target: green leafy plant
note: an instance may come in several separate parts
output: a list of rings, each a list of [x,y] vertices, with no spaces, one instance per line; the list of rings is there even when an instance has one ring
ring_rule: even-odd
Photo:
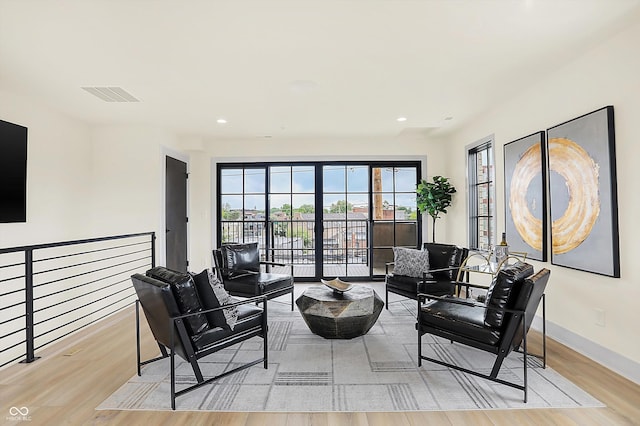
[[[456,188],[448,182],[448,178],[440,176],[433,176],[433,182],[428,182],[423,179],[417,186],[416,192],[417,196],[417,206],[420,212],[429,214],[433,220],[432,235],[433,242],[435,242],[435,221],[439,218],[441,213],[446,215],[447,209],[451,204],[452,200],[452,195],[456,192]]]

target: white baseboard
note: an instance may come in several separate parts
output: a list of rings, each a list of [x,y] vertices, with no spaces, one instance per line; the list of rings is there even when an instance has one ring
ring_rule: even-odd
[[[633,382],[640,385],[640,364],[594,342],[576,334],[554,323],[547,320],[546,334],[549,337],[587,357]],[[542,317],[536,316],[532,324],[532,328],[538,331],[542,332]]]

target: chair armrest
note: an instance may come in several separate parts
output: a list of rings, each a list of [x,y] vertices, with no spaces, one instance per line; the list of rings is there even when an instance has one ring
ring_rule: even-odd
[[[395,262],[386,262],[385,265],[385,275],[389,275],[389,266],[394,266],[395,264]]]
[[[291,271],[290,275],[293,276],[294,274],[294,264],[292,263],[284,263],[269,261],[260,261],[261,266],[262,265],[267,265],[267,271],[270,271],[269,267],[272,266],[278,266],[282,267],[289,266]]]
[[[184,319],[195,315],[204,314],[221,310],[245,304],[263,303],[267,304],[267,297],[263,295],[258,296],[241,300],[236,302],[224,305],[217,308],[213,308],[209,309],[182,315],[171,317],[172,320]]]
[[[423,277],[422,277],[424,282],[428,279],[427,275],[431,274],[433,272],[444,272],[453,270],[457,270],[458,268],[457,266],[454,266],[450,267],[433,269],[429,269],[426,271],[422,271]],[[385,275],[389,275],[389,266],[394,266],[396,262],[386,262],[385,265]]]
[[[467,287],[481,289],[486,290],[490,289],[488,285],[479,284],[475,284],[462,281],[455,281],[455,285],[458,286],[462,286]]]
[[[267,261],[260,261],[261,266],[262,265],[279,266],[288,266],[288,264],[281,263],[277,262]]]
[[[430,269],[426,271],[427,273],[438,272],[444,272],[456,270],[460,267],[456,266],[450,266],[452,267],[438,268],[434,269]]]
[[[449,296],[436,296],[424,293],[420,293],[417,295],[419,303],[423,301],[430,300],[436,300],[443,301],[454,304],[457,304],[474,307],[478,307],[487,308],[484,304],[476,302],[470,299],[456,298],[452,298]]]
[[[420,303],[421,300],[426,299],[442,301],[455,304],[464,305],[471,307],[475,307],[484,309],[494,311],[505,313],[524,314],[525,310],[523,309],[498,308],[480,303],[476,303],[469,300],[470,299],[453,298],[446,296],[435,296],[423,293],[418,293],[418,302]]]
[[[232,280],[243,277],[251,275],[259,275],[259,272],[241,269],[234,269],[222,268],[223,273],[227,276],[226,280]]]

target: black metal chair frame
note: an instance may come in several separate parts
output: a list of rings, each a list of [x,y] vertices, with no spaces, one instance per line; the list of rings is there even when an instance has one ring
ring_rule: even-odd
[[[141,366],[166,358],[170,356],[171,382],[171,408],[175,411],[175,401],[177,397],[229,375],[263,362],[263,368],[268,369],[267,297],[263,296],[257,296],[217,308],[171,317],[167,326],[170,330],[170,342],[168,347],[157,341],[162,355],[142,362],[140,347],[140,300],[136,299],[136,328],[137,350],[137,375],[141,377]],[[186,318],[220,310],[235,306],[254,302],[258,304],[263,303],[263,312],[262,323],[260,327],[254,327],[229,336],[199,351],[195,351],[184,323]],[[205,380],[197,360],[255,336],[263,338],[263,357],[227,371],[209,379]],[[176,344],[178,340],[184,350],[198,383],[176,391],[175,374],[175,362]]]
[[[531,355],[542,360],[543,366],[546,370],[546,319],[545,294],[541,294],[542,312],[542,355],[529,354],[527,344],[527,314],[524,310],[502,309],[471,302],[466,299],[439,297],[422,293],[418,294],[418,318],[417,322],[418,338],[418,366],[422,366],[422,359],[492,381],[524,391],[524,400],[526,404],[528,395],[527,366],[527,357]],[[495,346],[473,340],[460,335],[437,328],[423,325],[421,319],[422,314],[421,303],[427,300],[440,300],[452,303],[465,305],[476,308],[512,314],[501,338],[500,344]],[[484,374],[456,365],[422,355],[422,334],[431,334],[478,349],[495,354],[496,358],[490,374]],[[523,354],[523,384],[517,383],[496,378],[504,360],[510,352],[510,348],[517,333],[518,327],[522,327],[522,341],[519,348],[514,351]],[[483,286],[460,282],[461,285],[477,288],[487,289]]]
[[[291,295],[291,311],[294,311],[294,284],[290,286],[262,293],[265,296],[270,300],[284,295],[290,293]],[[228,273],[229,269],[223,268],[220,264],[218,256],[220,249],[214,249],[213,252],[214,265],[218,275],[218,279],[224,284],[225,280],[232,280],[236,278],[230,277]],[[293,278],[294,269],[293,264],[286,264],[269,261],[261,261],[258,264],[267,266],[267,272],[269,272],[271,266],[279,266],[283,267],[288,266],[291,268],[291,277]],[[241,269],[233,269],[234,272],[239,272],[244,275],[259,275],[261,272],[252,271]],[[240,297],[247,297],[254,296],[242,293],[227,289],[228,293],[233,296]],[[223,271],[228,277],[229,278],[223,278]],[[282,302],[274,300],[274,302],[281,303]]]

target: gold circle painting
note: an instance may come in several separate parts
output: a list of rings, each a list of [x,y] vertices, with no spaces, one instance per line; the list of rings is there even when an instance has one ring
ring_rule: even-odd
[[[515,166],[512,177],[509,198],[509,206],[515,227],[519,234],[527,244],[536,250],[542,251],[542,220],[535,217],[531,212],[526,199],[527,190],[533,178],[540,174],[541,154],[541,149],[540,144],[535,144],[528,148],[523,154]]]
[[[552,250],[554,254],[561,254],[566,253],[576,248],[589,236],[600,213],[600,204],[598,187],[599,173],[598,166],[585,150],[573,141],[565,138],[552,138],[548,140],[549,154],[549,168],[561,176],[565,182],[568,194],[568,204],[562,216],[552,222]]]

